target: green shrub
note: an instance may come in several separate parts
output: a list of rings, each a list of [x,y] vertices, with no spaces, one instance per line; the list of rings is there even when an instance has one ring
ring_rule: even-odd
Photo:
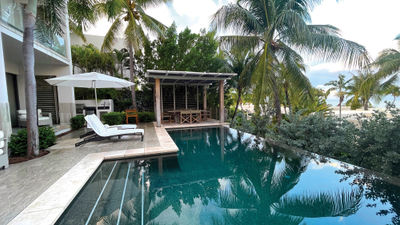
[[[55,133],[52,127],[44,126],[46,127],[39,127],[39,135],[40,149],[45,149],[55,144],[56,140],[56,138]]]
[[[81,128],[84,127],[85,121],[84,116],[82,115],[78,115],[74,117],[73,117],[70,119],[71,127],[73,130],[76,130]]]
[[[155,121],[155,116],[154,112],[140,112],[138,113],[139,121],[140,122],[151,122]]]
[[[109,126],[114,125],[123,124],[124,122],[125,117],[125,113],[121,112],[111,112],[109,113],[103,114],[101,117],[102,121],[106,124],[111,125]]]
[[[11,152],[12,156],[23,156],[27,154],[27,131],[26,129],[22,129],[17,132],[17,134],[12,134],[11,137],[9,144],[9,148]],[[39,148],[41,149],[45,149],[55,144],[56,138],[53,128],[49,127],[39,127]]]

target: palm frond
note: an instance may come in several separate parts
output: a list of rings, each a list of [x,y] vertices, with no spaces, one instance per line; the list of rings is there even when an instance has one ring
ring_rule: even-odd
[[[346,216],[356,213],[360,207],[360,204],[362,196],[360,189],[354,189],[350,191],[332,192],[323,192],[316,194],[287,195],[281,198],[280,202],[273,206],[276,211],[283,214],[287,214],[295,216],[312,218],[323,217],[327,217]]]
[[[159,36],[163,36],[165,31],[167,28],[167,26],[162,23],[161,22],[145,13],[143,9],[141,7],[137,7],[138,11],[139,11],[141,16],[141,20],[143,24],[146,29],[147,30],[152,33]]]
[[[122,24],[122,21],[118,18],[116,19],[115,19],[109,30],[107,32],[104,38],[103,45],[102,43],[101,51],[106,51],[111,50],[116,36]]]
[[[262,33],[264,28],[260,25],[260,19],[253,14],[249,11],[238,4],[230,4],[223,6],[213,15],[212,20],[212,28],[220,30],[227,30],[231,29],[237,31],[243,35],[256,34]]]
[[[256,49],[263,43],[260,37],[256,36],[247,36],[231,35],[227,35],[225,36],[221,36],[220,39],[221,47],[225,48],[230,49],[234,47],[244,49]]]
[[[65,0],[44,0],[38,3],[37,10],[37,18],[35,30],[42,42],[48,43],[50,44],[56,40],[56,35],[61,36],[65,33],[65,26],[66,4]]]

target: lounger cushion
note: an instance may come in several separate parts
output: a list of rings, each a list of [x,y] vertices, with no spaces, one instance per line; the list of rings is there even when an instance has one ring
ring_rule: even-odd
[[[124,135],[135,134],[144,134],[144,130],[142,129],[120,129],[117,127],[108,127],[110,128],[105,127],[103,123],[100,121],[96,115],[88,115],[84,118],[87,122],[88,126],[90,126],[96,134],[102,137],[108,137]]]

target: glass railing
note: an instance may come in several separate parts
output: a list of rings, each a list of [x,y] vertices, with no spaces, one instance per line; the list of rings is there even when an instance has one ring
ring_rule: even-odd
[[[23,32],[22,8],[20,4],[13,0],[0,0],[0,15],[1,21],[7,24],[11,27],[20,31]],[[64,56],[66,56],[66,51],[65,40],[63,37],[56,35],[52,38],[43,38],[43,34],[39,39],[39,35],[35,34],[35,40],[47,47]]]

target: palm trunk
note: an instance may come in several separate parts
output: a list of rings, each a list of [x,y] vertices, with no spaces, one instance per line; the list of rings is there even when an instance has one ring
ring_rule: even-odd
[[[23,53],[23,63],[25,82],[25,96],[26,100],[27,122],[27,156],[30,158],[39,155],[39,143],[38,126],[37,111],[36,82],[34,72],[34,28],[36,20],[35,17],[30,9],[29,5],[24,5],[23,16],[24,33],[23,34],[23,43],[22,47]]]
[[[286,84],[285,83],[284,87],[286,102],[288,106],[289,110],[289,114],[293,113],[292,112],[291,102],[290,101],[288,91],[288,85]]]
[[[242,93],[241,87],[238,87],[238,97],[235,108],[234,112],[232,116],[232,118],[231,125],[232,125],[234,120],[237,113],[238,108],[241,100],[241,91]]]
[[[368,100],[364,100],[363,104],[364,103],[363,105],[364,107],[364,110],[368,110]]]
[[[134,83],[135,84],[131,87],[132,105],[132,109],[137,109],[136,98],[135,88],[136,86],[134,76],[135,78],[134,71],[134,56],[133,49],[131,44],[129,44],[129,55],[130,73],[130,81]]]
[[[281,122],[282,118],[281,108],[279,92],[275,79],[276,78],[271,78],[273,90],[274,98],[274,105],[276,116],[277,125],[279,126]]]
[[[339,117],[341,120],[342,115],[341,117],[342,113],[342,104],[340,101],[339,106]]]

